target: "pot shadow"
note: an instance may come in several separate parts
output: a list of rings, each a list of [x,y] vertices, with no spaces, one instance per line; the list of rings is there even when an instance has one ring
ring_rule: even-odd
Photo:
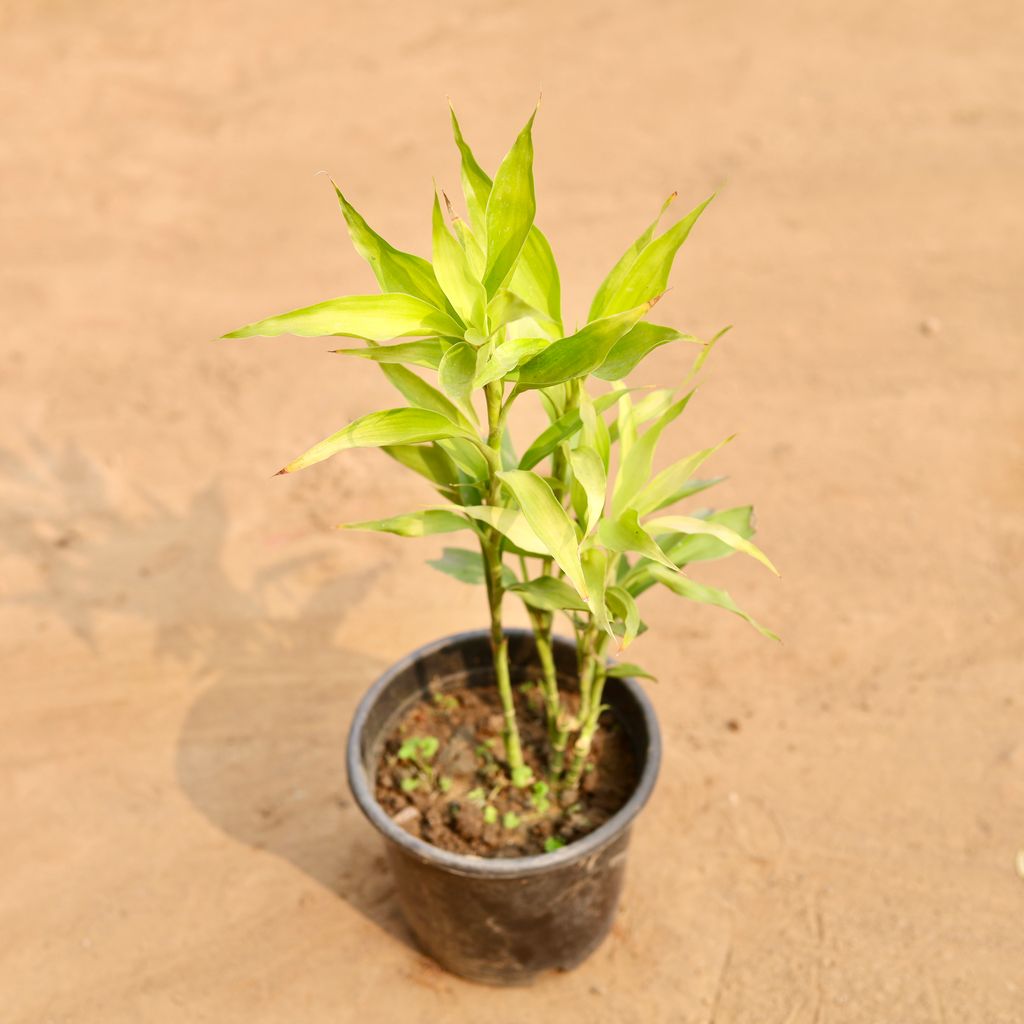
[[[197,491],[180,511],[113,478],[74,445],[57,447],[30,440],[22,452],[0,449],[0,552],[25,565],[26,573],[0,597],[5,604],[37,609],[61,621],[97,659],[105,657],[101,617],[114,613],[140,619],[153,628],[153,659],[173,662],[204,688],[189,707],[178,735],[175,762],[177,782],[196,810],[231,838],[288,861],[404,944],[416,948],[399,912],[381,843],[349,797],[344,771],[345,732],[356,702],[384,665],[338,645],[336,628],[373,580],[348,569],[337,545],[301,542],[302,553],[269,562],[244,584],[231,578],[224,565],[230,523],[219,484]]]

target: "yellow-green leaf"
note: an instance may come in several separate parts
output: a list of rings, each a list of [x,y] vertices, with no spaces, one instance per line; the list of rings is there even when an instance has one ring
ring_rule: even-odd
[[[398,462],[425,478],[443,491],[447,497],[458,493],[457,486],[460,482],[458,469],[448,454],[441,449],[436,442],[429,444],[402,445],[384,446],[382,450]]]
[[[593,449],[581,447],[569,450],[569,458],[574,477],[582,489],[585,496],[586,511],[584,536],[589,535],[598,523],[604,508],[607,484],[605,467],[599,455]]]
[[[582,423],[580,409],[572,409],[561,415],[543,431],[529,447],[521,458],[519,465],[519,469],[530,469],[549,455],[563,442],[568,440],[580,430]],[[628,395],[628,391],[624,389],[603,395],[594,400],[593,405],[599,415]]]
[[[452,128],[456,144],[460,152],[462,186],[474,233],[481,239],[486,238],[486,208],[492,185],[491,179],[480,166],[464,138],[453,108],[450,107]]]
[[[611,551],[618,553],[635,552],[661,564],[670,570],[676,570],[676,566],[666,553],[661,548],[648,529],[638,521],[635,511],[627,510],[615,519],[606,518],[600,522],[597,532],[597,540]]]
[[[530,525],[544,545],[547,553],[551,555],[582,596],[586,598],[587,590],[580,561],[579,543],[575,529],[565,510],[555,497],[549,484],[542,478],[531,472],[520,470],[511,470],[498,473],[498,477],[513,495]]]
[[[640,253],[647,247],[660,220],[677,195],[674,191],[664,202],[656,218],[632,244],[620,258],[599,287],[592,303],[588,318],[591,321],[605,315],[610,296],[616,294]]]
[[[510,275],[532,226],[536,208],[532,164],[533,159],[532,128],[536,110],[498,168],[488,197],[485,215],[486,225],[486,262],[484,284],[489,297],[494,295]]]
[[[523,390],[548,387],[588,374],[603,363],[612,346],[638,322],[657,299],[641,304],[628,311],[592,322],[575,334],[555,341],[521,367],[517,380],[517,390]]]
[[[444,353],[444,345],[438,337],[408,342],[362,348],[352,348],[331,350],[336,354],[346,354],[378,362],[414,365],[436,370]]]
[[[617,475],[612,497],[612,515],[616,518],[631,506],[633,499],[647,482],[650,475],[656,446],[662,430],[682,413],[694,392],[692,391],[667,409],[628,449],[623,458]]]
[[[765,554],[751,542],[724,524],[687,516],[670,515],[649,520],[643,525],[650,532],[671,531],[687,534],[706,534],[714,537],[735,550],[746,554],[760,562],[778,576],[778,571]]]
[[[434,269],[442,289],[463,322],[478,329],[483,329],[486,297],[482,284],[472,273],[466,252],[445,226],[438,197],[435,191],[432,215],[432,234]]]
[[[613,346],[600,366],[593,371],[594,376],[607,381],[622,380],[651,352],[657,348],[670,342],[680,340],[700,344],[700,340],[692,335],[682,333],[671,328],[644,322],[640,322],[618,340]]]
[[[385,293],[380,295],[348,296],[329,300],[262,320],[225,334],[225,338],[271,337],[289,335],[309,337],[350,336],[376,341],[409,336],[461,336],[463,328],[446,313],[427,302],[410,294]]]
[[[589,592],[587,602],[593,616],[594,621],[601,630],[614,637],[614,633],[607,615],[606,596],[606,583],[608,562],[607,553],[600,548],[590,547],[582,552],[581,559],[582,570]]]
[[[405,366],[380,362],[379,367],[384,375],[411,405],[438,413],[466,428],[464,435],[469,437],[472,433],[472,424],[458,407],[442,393]]]
[[[509,540],[515,546],[525,552],[541,557],[548,557],[548,551],[543,541],[539,538],[526,518],[519,510],[507,507],[487,505],[483,506],[467,506],[459,509],[462,513],[495,529]]]
[[[418,537],[458,531],[471,528],[463,516],[440,509],[429,509],[377,520],[340,524],[339,529],[380,532],[384,532],[406,537]]]
[[[511,584],[505,588],[520,597],[527,605],[538,610],[552,612],[562,610],[587,611],[589,606],[579,597],[576,591],[562,580],[551,576],[543,576],[533,580]]]
[[[674,463],[660,472],[651,480],[643,486],[630,503],[640,516],[644,516],[665,506],[675,500],[679,500],[678,496],[698,467],[722,447],[733,439],[736,435],[731,435],[714,446],[702,450]]]
[[[657,580],[679,595],[693,601],[721,607],[739,616],[765,636],[776,641],[780,639],[775,633],[760,624],[738,606],[726,591],[701,584],[680,574],[670,572],[660,566],[651,566],[651,572]]]
[[[660,541],[674,564],[681,566],[692,562],[712,560],[732,555],[736,549],[709,534],[669,534],[661,537]],[[707,522],[719,523],[727,527],[745,539],[751,537],[754,532],[752,519],[753,511],[752,506],[742,506],[710,514],[706,518]]]
[[[555,325],[557,335],[562,333],[559,272],[551,247],[543,233],[534,225],[527,237],[511,279],[512,289],[528,303],[539,310]]]
[[[711,200],[710,198],[699,205],[682,219],[644,247],[616,285],[608,289],[600,304],[595,304],[591,317],[606,316],[629,309],[663,292],[666,288],[675,256],[702,212]]]
[[[533,225],[522,248],[511,279],[512,290],[547,316],[557,327],[556,334],[561,335],[560,284],[558,269],[549,243],[537,226]],[[473,245],[478,246],[486,240],[486,208],[492,185],[490,177],[483,171],[465,140],[453,109],[451,114],[454,137],[460,152],[462,185],[472,226],[464,241],[473,266]]]
[[[458,342],[450,347],[442,359],[438,369],[438,379],[443,389],[469,418],[475,419],[476,415],[471,400],[477,364],[477,350],[465,342]]]
[[[347,200],[337,185],[332,181],[354,246],[369,264],[383,292],[405,293],[421,298],[441,309],[446,308],[445,296],[435,276],[434,269],[426,259],[397,249],[379,235]]]
[[[619,652],[625,650],[637,636],[640,628],[640,617],[638,608],[632,595],[618,585],[607,588],[606,599],[609,609],[622,624],[623,632],[619,642]]]
[[[472,435],[466,428],[435,412],[422,409],[400,408],[371,413],[356,420],[311,448],[301,456],[289,463],[280,473],[291,473],[319,462],[343,450],[364,447],[383,447],[432,441],[441,438]]]
[[[478,371],[473,386],[479,388],[495,380],[503,378],[520,365],[551,344],[546,338],[511,338],[496,346]]]

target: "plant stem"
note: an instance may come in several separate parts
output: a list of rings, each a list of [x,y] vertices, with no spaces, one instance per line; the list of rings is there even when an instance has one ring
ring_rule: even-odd
[[[531,611],[530,614],[537,650],[543,673],[543,688],[549,746],[549,767],[552,777],[558,777],[563,770],[568,731],[562,721],[561,707],[556,668],[553,653],[551,632],[552,628],[552,615]]]
[[[504,590],[502,579],[502,536],[496,529],[488,527],[484,532],[481,541],[491,625],[491,643],[496,683],[504,719],[503,737],[509,771],[513,782],[518,785],[525,784],[528,773],[525,769],[510,677],[508,657],[508,642],[503,630],[502,613]],[[491,471],[489,483],[488,502],[493,505],[499,504],[500,482],[495,474],[500,468],[500,451],[505,412],[502,406],[503,388],[497,381],[486,386],[486,393],[489,431],[488,448],[493,454],[489,461]]]
[[[580,733],[574,745],[573,762],[564,780],[565,788],[572,789],[577,786],[590,751],[594,735],[597,729],[601,711],[601,701],[606,675],[604,653],[608,635],[602,633],[593,644],[588,644],[588,657],[591,661],[590,669],[592,677],[587,688],[588,712],[583,722]],[[586,680],[581,678],[581,688]]]

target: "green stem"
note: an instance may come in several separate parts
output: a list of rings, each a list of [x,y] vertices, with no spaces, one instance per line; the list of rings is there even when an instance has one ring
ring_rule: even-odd
[[[573,747],[573,761],[564,781],[565,788],[572,789],[577,786],[590,751],[594,735],[597,729],[601,712],[601,702],[606,675],[606,668],[604,653],[608,635],[603,633],[588,650],[588,657],[593,654],[592,678],[588,688],[588,712],[583,722],[580,733]]]
[[[490,526],[484,531],[481,541],[491,625],[491,643],[496,683],[504,720],[503,738],[510,775],[514,785],[525,785],[529,778],[529,772],[524,763],[509,671],[508,642],[503,630],[502,613],[504,593],[502,578],[502,535]],[[492,454],[488,461],[491,467],[488,498],[490,505],[499,504],[500,484],[496,474],[500,467],[500,447],[506,409],[502,407],[503,388],[498,382],[486,386],[489,433],[488,449]]]
[[[530,611],[530,617],[543,674],[543,691],[545,702],[546,721],[550,751],[549,762],[550,771],[553,777],[559,776],[563,770],[568,737],[568,731],[562,720],[561,704],[552,643],[552,615]]]

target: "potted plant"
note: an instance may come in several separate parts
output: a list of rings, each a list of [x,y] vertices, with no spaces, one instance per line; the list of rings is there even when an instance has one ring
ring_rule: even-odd
[[[645,629],[636,599],[652,586],[732,611],[769,636],[726,592],[689,578],[685,566],[742,551],[775,570],[754,543],[750,507],[680,513],[671,509],[719,481],[695,475],[728,437],[651,473],[656,447],[664,429],[685,411],[694,391],[632,389],[622,382],[643,358],[664,344],[695,344],[694,377],[721,333],[707,342],[647,319],[667,284],[674,259],[707,201],[658,235],[662,211],[613,266],[594,296],[584,327],[564,329],[558,269],[546,238],[536,226],[531,117],[491,179],[478,164],[452,112],[467,218],[434,192],[431,261],[396,249],[375,232],[335,186],[351,240],[373,269],[382,293],[336,298],[251,324],[224,336],[345,336],[362,341],[335,351],[374,363],[407,403],[362,416],[291,461],[280,473],[293,473],[354,447],[376,447],[430,483],[438,497],[425,507],[346,527],[409,536],[464,534],[468,546],[446,548],[433,567],[484,589],[490,627],[437,641],[403,659],[374,684],[356,711],[348,746],[349,784],[363,812],[385,838],[403,912],[424,948],[454,973],[490,983],[523,983],[545,968],[570,968],[590,953],[606,935],[616,908],[631,823],[652,791],[660,758],[658,727],[636,665],[611,662]],[[541,403],[549,425],[520,450],[509,427],[510,410],[528,401]],[[531,629],[506,630],[502,614],[509,599],[524,603]],[[571,632],[568,641],[553,632],[557,615]]]

